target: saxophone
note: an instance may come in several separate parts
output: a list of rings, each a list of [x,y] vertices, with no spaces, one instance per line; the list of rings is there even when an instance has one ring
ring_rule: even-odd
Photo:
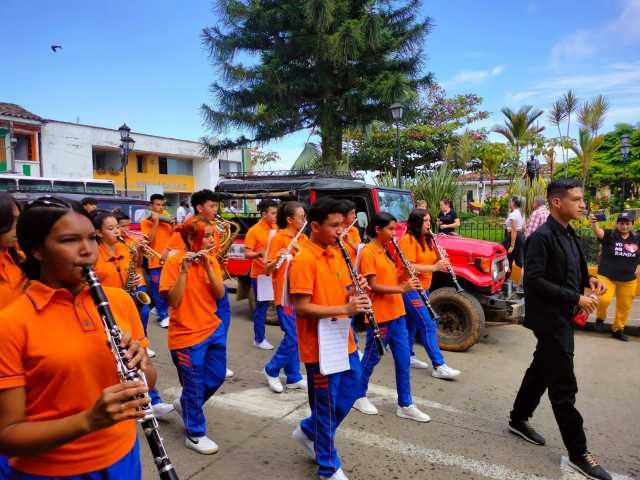
[[[136,242],[132,242],[131,244],[127,244],[123,238],[119,236],[117,239],[129,248],[130,260],[127,271],[128,273],[125,289],[140,305],[148,305],[152,302],[150,297],[145,291],[139,291],[136,285],[136,278],[137,274],[136,269],[138,261],[138,251]]]

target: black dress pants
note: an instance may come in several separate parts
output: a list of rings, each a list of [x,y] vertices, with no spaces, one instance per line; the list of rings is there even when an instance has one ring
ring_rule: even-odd
[[[578,391],[577,382],[574,374],[573,353],[573,328],[568,325],[559,332],[547,333],[534,332],[538,341],[533,356],[533,360],[525,375],[515,400],[511,415],[511,419],[515,421],[525,421],[531,418],[543,394],[547,389],[551,405],[565,445],[571,458],[583,455],[587,450],[586,437],[583,428],[583,418],[575,407],[575,396]]]

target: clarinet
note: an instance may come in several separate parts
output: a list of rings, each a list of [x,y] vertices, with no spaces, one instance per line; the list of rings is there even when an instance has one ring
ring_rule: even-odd
[[[449,260],[448,254],[447,254],[446,250],[439,245],[434,234],[430,230],[430,234],[433,240],[433,242],[436,247],[438,254],[441,259]],[[462,293],[464,290],[459,283],[456,275],[450,263],[447,268],[455,287],[457,293]]]
[[[392,236],[391,241],[405,269],[411,278],[417,278],[417,273],[415,269],[411,264],[406,258],[400,248],[398,244],[396,239]],[[436,321],[440,318],[432,306],[423,288],[417,290],[425,306],[428,310],[433,320]]]
[[[337,244],[347,266],[357,295],[367,295],[360,286],[357,274],[354,267],[349,254],[346,249],[341,239],[338,239]],[[373,311],[371,307],[365,312],[365,314],[373,334],[378,353],[382,357],[384,354],[384,346],[381,335],[380,330]]]
[[[121,382],[141,380],[146,384],[146,379],[143,371],[138,369],[131,369],[127,366],[126,349],[121,346],[121,332],[116,323],[105,293],[93,268],[87,265],[84,269],[84,273],[90,288],[90,294],[102,320],[110,347],[114,355],[117,368]],[[158,423],[152,412],[151,408],[148,404],[141,408],[145,413],[145,417],[139,420],[153,456],[160,480],[179,480],[167,454],[159,432]],[[136,398],[148,397],[147,392]]]

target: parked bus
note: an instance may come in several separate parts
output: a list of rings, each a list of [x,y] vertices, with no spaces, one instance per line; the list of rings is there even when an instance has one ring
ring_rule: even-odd
[[[114,181],[108,180],[86,179],[64,179],[41,177],[34,177],[6,174],[0,174],[0,191],[6,191],[11,193],[22,192],[26,193],[51,194],[63,194],[67,193],[72,194],[116,196]]]

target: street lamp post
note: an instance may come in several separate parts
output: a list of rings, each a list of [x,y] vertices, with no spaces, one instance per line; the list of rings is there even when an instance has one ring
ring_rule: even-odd
[[[121,143],[120,147],[121,157],[121,167],[123,171],[124,175],[124,196],[128,196],[128,185],[127,170],[129,153],[132,149],[135,142],[130,136],[131,129],[124,123],[118,130],[120,134]]]
[[[621,137],[620,153],[621,153],[623,160],[623,170],[622,193],[622,202],[621,200],[622,208],[623,212],[625,207],[626,194],[627,172],[627,162],[629,157],[630,151],[630,146],[629,135],[625,132]]]
[[[401,167],[400,144],[400,137],[399,133],[400,123],[402,119],[403,115],[403,105],[399,103],[395,103],[390,106],[391,115],[396,125],[396,153],[397,175],[397,187],[401,188],[402,184],[401,179]]]

